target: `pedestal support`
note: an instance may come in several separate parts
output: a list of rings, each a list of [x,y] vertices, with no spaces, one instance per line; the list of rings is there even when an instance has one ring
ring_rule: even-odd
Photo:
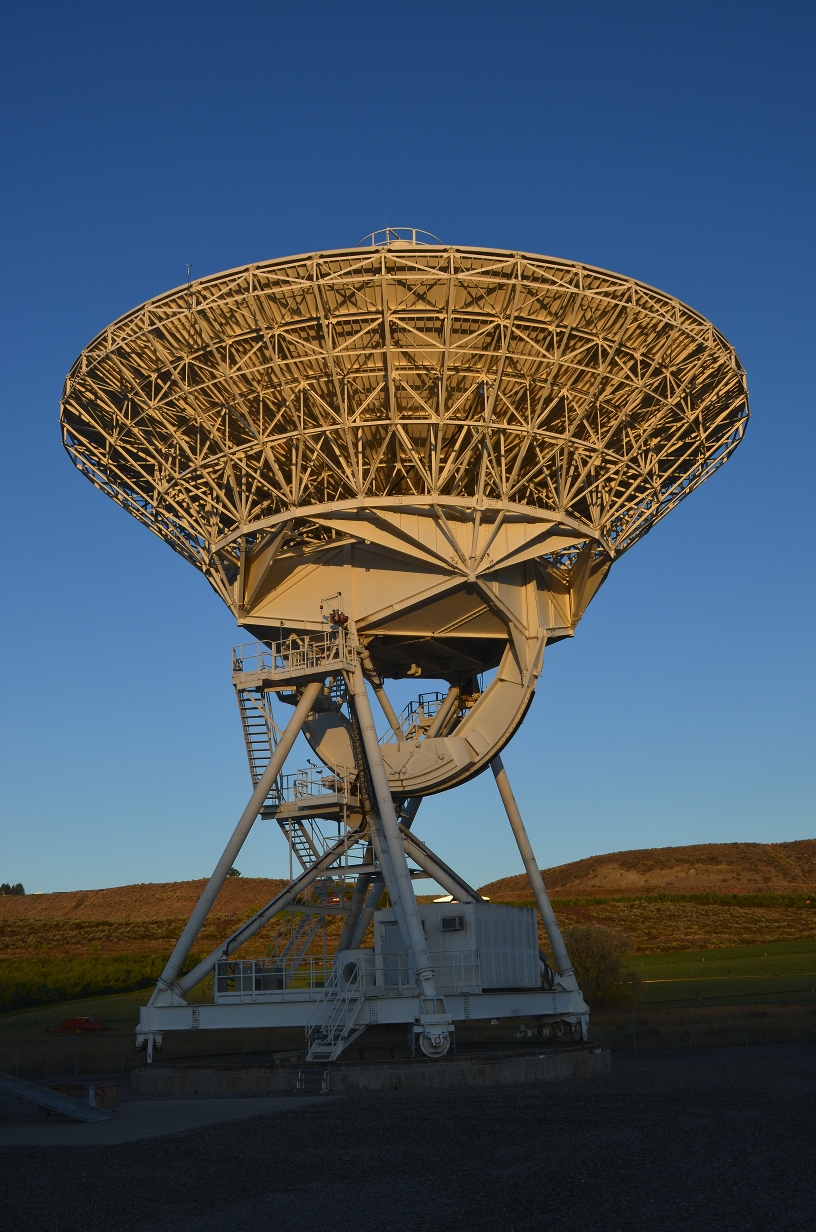
[[[558,981],[562,987],[571,991],[577,990],[577,983],[562,936],[519,810],[500,756],[495,756],[490,764],[533,891],[534,897],[548,937],[558,975]]]
[[[444,1008],[444,1001],[437,996],[433,970],[412,885],[403,843],[373,718],[362,667],[358,664],[352,680],[354,701],[375,796],[378,816],[372,819],[372,837],[378,862],[384,873],[385,881],[417,979],[418,989],[425,1010],[420,1019],[424,1029],[420,1043],[424,1051],[442,1055],[449,1046],[451,1021]]]

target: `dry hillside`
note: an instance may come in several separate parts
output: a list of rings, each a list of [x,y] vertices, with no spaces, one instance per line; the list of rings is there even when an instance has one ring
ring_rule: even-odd
[[[553,898],[632,896],[668,893],[678,895],[707,893],[726,894],[752,894],[805,893],[816,888],[816,839],[773,844],[747,843],[711,844],[636,850],[591,857],[543,871],[546,887]],[[524,874],[501,879],[482,887],[482,893],[505,902],[530,900],[529,885]]]
[[[73,891],[33,895],[0,897],[0,921],[56,919],[67,920],[158,920],[189,917],[206,884],[206,879],[164,883],[144,883],[106,889]],[[213,908],[213,915],[224,917],[247,915],[251,906],[259,906],[270,899],[286,885],[285,881],[276,879],[229,877],[219,894]]]
[[[99,952],[110,955],[129,953],[158,954],[171,950],[207,882],[203,879],[185,882],[139,884],[115,888],[34,895],[0,897],[0,957],[79,957]],[[196,943],[196,950],[213,947],[245,919],[282,889],[286,883],[282,880],[236,877],[227,880]]]
[[[738,843],[636,850],[593,857],[542,871],[562,926],[592,921],[628,934],[637,953],[714,948],[816,936],[816,839],[774,844]],[[493,901],[529,902],[533,899],[525,874],[499,879],[481,888]],[[799,900],[788,903],[751,901],[750,896],[796,895]],[[692,895],[707,896],[709,901],[687,901]]]
[[[746,944],[816,935],[816,840],[771,844],[714,844],[623,852],[594,857],[543,871],[562,925],[591,919],[629,934],[638,953]],[[0,897],[0,958],[80,957],[95,954],[157,954],[170,952],[205,884],[204,880],[36,895]],[[284,886],[283,881],[246,877],[228,879],[194,948],[200,952],[210,949]],[[522,875],[497,880],[481,888],[493,901],[530,902],[533,898],[526,878]],[[726,901],[724,896],[797,894],[799,900],[791,903]],[[269,925],[246,948],[247,957],[262,954],[270,931]],[[687,895],[716,895],[708,902],[687,902]],[[333,917],[328,928],[332,937],[339,931],[340,917]],[[813,887],[813,906],[806,902]]]

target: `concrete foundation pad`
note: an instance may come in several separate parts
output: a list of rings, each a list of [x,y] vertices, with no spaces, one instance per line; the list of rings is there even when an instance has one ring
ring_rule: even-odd
[[[243,1066],[236,1060],[228,1064],[205,1066],[191,1062],[172,1065],[161,1063],[143,1067],[133,1073],[131,1079],[134,1092],[164,1096],[194,1096],[233,1095],[266,1092],[320,1091],[324,1094],[366,1090],[420,1090],[568,1079],[601,1075],[611,1071],[611,1057],[608,1050],[591,1045],[547,1052],[539,1051],[484,1053],[433,1060],[386,1061],[327,1065],[263,1065]]]
[[[37,1116],[17,1118],[0,1123],[0,1146],[60,1146],[111,1145],[166,1135],[226,1122],[299,1108],[315,1102],[322,1097],[294,1096],[294,1097],[142,1101],[124,1103],[111,1119],[103,1122],[86,1124]]]

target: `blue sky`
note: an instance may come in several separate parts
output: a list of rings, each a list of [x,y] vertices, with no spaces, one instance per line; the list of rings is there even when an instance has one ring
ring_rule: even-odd
[[[709,316],[736,347],[748,374],[754,418],[735,458],[619,562],[571,641],[550,648],[534,708],[505,756],[541,865],[635,847],[718,841],[780,841],[814,836],[814,549],[814,59],[816,11],[809,3],[466,3],[387,5],[362,3],[36,3],[4,7],[0,36],[2,265],[0,399],[5,547],[0,621],[0,878],[40,891],[206,876],[248,797],[249,782],[228,670],[233,620],[199,574],[81,478],[60,447],[57,408],[64,374],[85,343],[118,314],[186,279],[276,255],[351,245],[383,222],[427,228],[447,242],[513,248],[577,259],[634,276],[678,296]],[[522,869],[489,777],[424,805],[416,829],[475,884]],[[238,864],[245,874],[283,875],[288,860],[280,839],[259,822]]]

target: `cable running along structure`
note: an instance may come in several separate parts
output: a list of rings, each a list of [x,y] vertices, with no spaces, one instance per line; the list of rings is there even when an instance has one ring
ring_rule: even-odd
[[[744,372],[732,347],[706,319],[674,298],[626,277],[567,261],[523,253],[449,246],[416,229],[387,228],[353,248],[258,263],[191,283],[148,302],[109,326],[82,351],[66,381],[61,411],[65,447],[83,474],[203,573],[251,640],[233,651],[233,674],[254,792],[140,1020],[139,1037],[151,1052],[166,1030],[231,1026],[302,1026],[312,1061],[332,1061],[370,1024],[403,1023],[427,1056],[445,1055],[458,1020],[536,1015],[544,1035],[585,1038],[588,1016],[500,755],[530,707],[547,645],[571,636],[614,561],[730,457],[749,416]],[[422,798],[453,788],[491,769],[527,871],[549,945],[541,954],[534,910],[488,903],[413,833]],[[184,962],[245,838],[258,817],[276,821],[290,850],[290,885],[186,975]],[[396,714],[386,683],[404,678],[440,683]],[[319,760],[307,769],[285,773],[285,759],[301,730]],[[444,886],[449,901],[419,905],[413,883],[425,876]],[[239,949],[266,924],[272,937],[263,958],[241,958]],[[213,971],[214,1003],[191,1008],[185,994]],[[331,915],[343,917],[336,952],[319,949]]]

